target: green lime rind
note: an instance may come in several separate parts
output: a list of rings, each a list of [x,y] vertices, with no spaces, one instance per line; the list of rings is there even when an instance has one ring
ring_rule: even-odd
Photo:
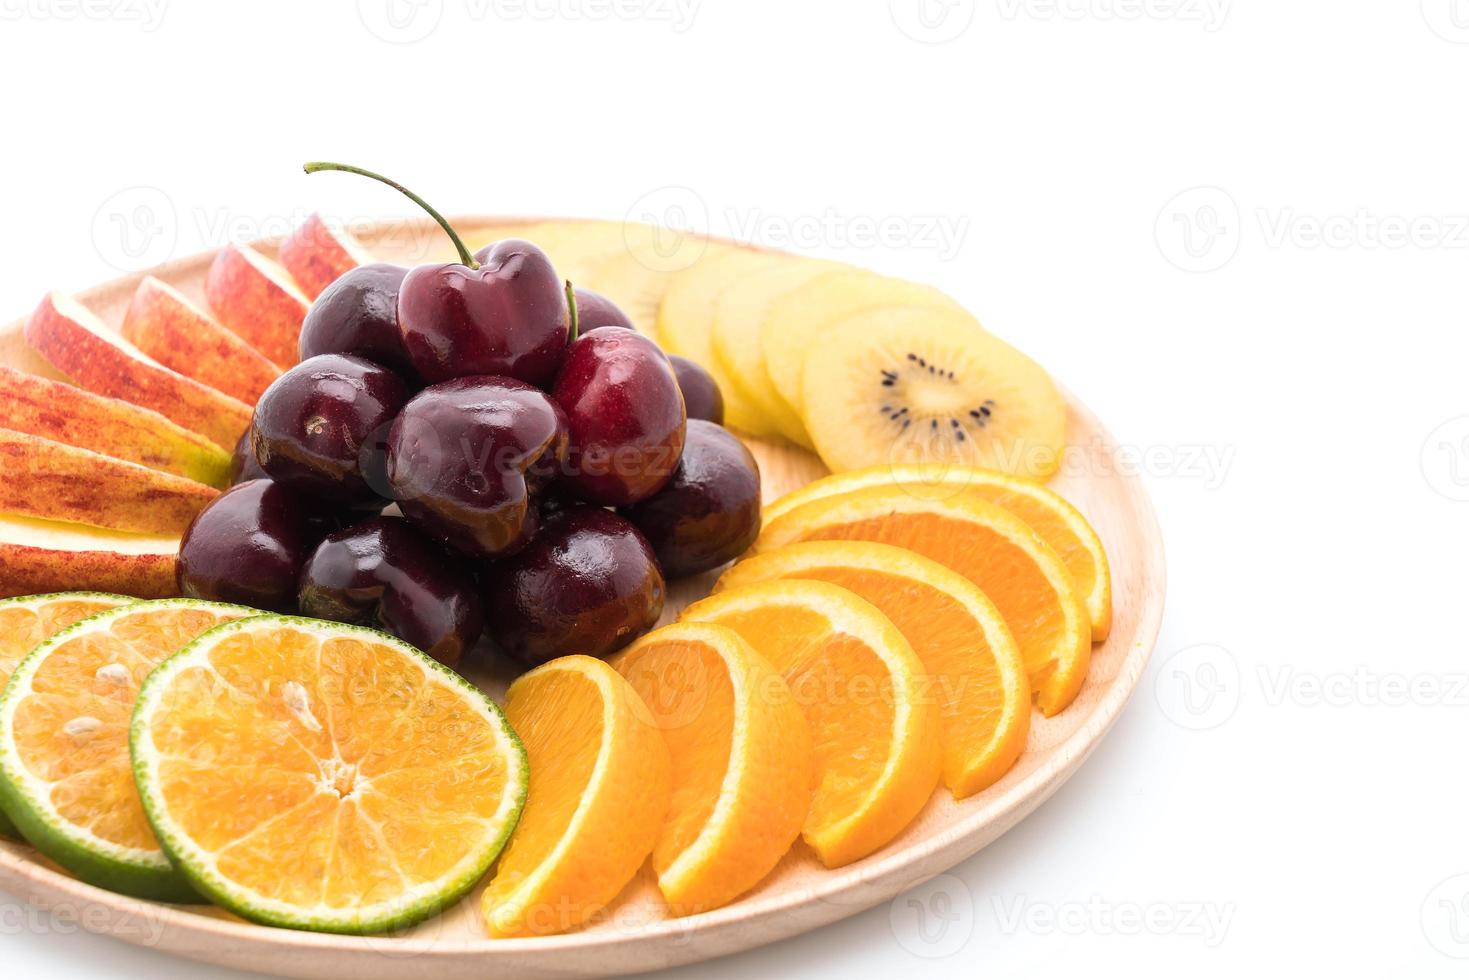
[[[529,762],[524,746],[496,703],[458,674],[412,646],[388,634],[366,628],[293,616],[269,615],[221,625],[201,635],[150,674],[136,700],[130,732],[130,744],[135,776],[144,810],[163,849],[196,891],[220,906],[248,920],[266,925],[318,932],[361,935],[401,930],[441,913],[458,901],[483,877],[508,842],[524,808],[529,784]],[[151,742],[150,722],[171,680],[188,667],[206,664],[209,650],[234,632],[269,626],[296,626],[318,635],[365,638],[397,649],[457,693],[461,694],[500,735],[505,749],[508,784],[495,823],[478,846],[440,879],[387,899],[351,909],[335,910],[309,909],[268,898],[225,878],[214,867],[213,857],[173,824],[162,801],[158,763],[161,757]]]
[[[235,612],[252,618],[258,611],[241,606],[185,598],[132,602],[79,621],[39,645],[18,666],[0,698],[0,807],[30,844],[47,857],[87,883],[133,897],[176,903],[197,902],[200,898],[163,852],[126,847],[102,840],[66,820],[48,803],[43,784],[29,773],[12,738],[15,713],[24,697],[32,691],[31,682],[42,663],[58,646],[83,633],[95,631],[119,617],[150,609],[177,606]]]
[[[9,607],[31,605],[61,599],[95,599],[118,600],[119,605],[137,602],[136,598],[118,594],[90,591],[56,592],[12,597],[0,600],[0,613]],[[0,810],[0,838],[19,840],[23,837],[19,830],[1,808]],[[1,693],[6,685],[0,685]]]

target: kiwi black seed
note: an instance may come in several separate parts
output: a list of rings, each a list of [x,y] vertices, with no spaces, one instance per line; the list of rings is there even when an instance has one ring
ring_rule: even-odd
[[[892,394],[902,397],[903,370],[911,371],[920,380],[932,379],[959,384],[955,371],[930,362],[924,357],[911,352],[906,355],[907,365],[900,365],[900,370],[880,369],[880,383],[883,388],[896,389]],[[952,416],[948,417],[948,430],[956,442],[965,442],[969,437],[969,426],[984,430],[993,418],[996,405],[994,399],[985,399],[980,405],[968,411],[968,420]],[[903,430],[908,429],[912,422],[909,406],[898,407],[886,402],[879,406],[880,413]],[[929,417],[930,431],[937,434],[940,430],[941,417]]]

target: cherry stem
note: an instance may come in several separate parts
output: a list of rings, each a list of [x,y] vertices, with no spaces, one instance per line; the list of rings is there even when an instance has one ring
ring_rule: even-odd
[[[476,269],[480,267],[454,229],[442,215],[419,196],[402,185],[377,173],[362,168],[334,162],[318,161],[305,163],[304,170],[308,174],[324,171],[341,171],[368,177],[394,188],[418,205],[432,217],[451,239],[458,253],[461,263],[471,269]]]
[[[565,283],[565,293],[570,313],[570,324],[567,344],[569,344],[577,339],[579,334],[579,314],[573,286],[569,278]]]

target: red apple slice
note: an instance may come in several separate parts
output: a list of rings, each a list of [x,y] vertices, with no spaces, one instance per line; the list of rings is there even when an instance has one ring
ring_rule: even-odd
[[[121,331],[123,336],[164,366],[251,405],[281,372],[274,363],[198,308],[171,286],[149,275],[137,287],[125,316]]]
[[[43,300],[24,326],[27,342],[58,370],[84,388],[157,411],[182,426],[203,435],[230,452],[251,421],[251,406],[163,366],[107,327],[98,317],[71,297],[54,291]]]
[[[312,300],[316,299],[327,286],[350,269],[373,261],[371,254],[351,233],[324,220],[319,213],[313,213],[282,242],[277,253],[280,264],[293,276],[303,293]]]
[[[300,327],[311,303],[285,269],[249,246],[230,244],[218,254],[208,270],[205,287],[207,301],[217,319],[251,346],[280,367],[287,368],[297,363]]]
[[[112,592],[143,598],[162,598],[177,595],[175,569],[180,540],[176,537],[137,534],[0,514],[0,598],[74,590]]]

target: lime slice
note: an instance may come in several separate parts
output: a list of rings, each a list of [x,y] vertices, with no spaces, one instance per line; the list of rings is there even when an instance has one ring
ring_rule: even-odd
[[[87,882],[127,894],[169,901],[188,901],[194,896],[186,881],[172,867],[148,827],[132,778],[128,746],[128,726],[133,703],[144,679],[156,666],[197,636],[222,623],[255,613],[243,607],[183,599],[124,604],[82,620],[41,643],[18,665],[0,701],[0,804],[25,836],[42,853]]]
[[[443,911],[479,881],[504,846],[524,805],[529,779],[526,751],[498,708],[477,688],[407,644],[377,631],[287,616],[262,616],[225,625],[202,636],[156,671],[143,687],[132,721],[132,757],[142,803],[163,848],[200,892],[246,919],[273,925],[341,933],[372,933],[405,927]]]

